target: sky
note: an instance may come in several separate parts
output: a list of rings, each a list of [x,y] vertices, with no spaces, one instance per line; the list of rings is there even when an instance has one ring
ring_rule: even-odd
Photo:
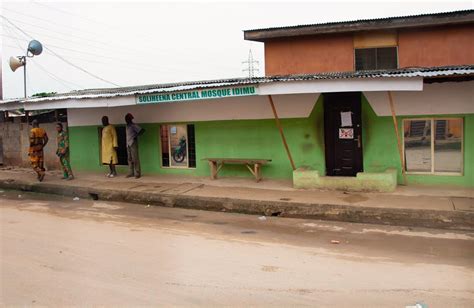
[[[245,77],[249,74],[243,70],[250,50],[258,64],[259,71],[256,75],[264,76],[264,52],[263,43],[244,41],[242,30],[316,23],[453,11],[473,8],[472,1],[409,1],[405,0],[393,1],[265,1],[141,1],[48,1],[40,0],[14,1],[2,0],[0,10],[2,26],[0,51],[2,66],[4,99],[23,97],[23,67],[12,73],[8,63],[9,57],[24,55],[29,41],[34,38],[44,45],[43,54],[27,59],[27,95],[43,92],[67,92],[80,89],[100,88],[239,77]]]

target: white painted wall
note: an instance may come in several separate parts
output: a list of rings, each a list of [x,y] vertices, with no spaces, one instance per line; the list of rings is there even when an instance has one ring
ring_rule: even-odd
[[[273,119],[274,117],[267,96],[248,96],[244,97],[178,102],[170,103],[124,106],[120,107],[78,108],[68,108],[68,126],[101,125],[101,117],[107,114],[112,124],[124,123],[124,115],[129,112],[133,114],[137,123],[160,123],[204,121],[248,119]],[[288,95],[278,95],[272,96],[279,116],[281,118],[305,118],[309,116],[320,94],[318,93],[310,94]]]
[[[423,77],[409,78],[401,78],[391,77],[389,78],[361,78],[320,80],[304,81],[300,81],[260,84],[258,94],[261,95],[265,95],[305,93],[319,93],[342,92],[376,91],[419,91],[423,90]]]
[[[470,114],[474,113],[474,81],[466,81],[462,82],[452,82],[425,84],[422,92],[404,92],[398,91],[392,92],[396,114],[399,115],[420,115],[443,114]],[[389,116],[391,113],[387,91],[381,92],[363,92],[377,115],[382,116]]]

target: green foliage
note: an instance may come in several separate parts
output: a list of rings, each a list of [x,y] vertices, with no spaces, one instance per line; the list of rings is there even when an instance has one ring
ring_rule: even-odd
[[[33,94],[32,97],[48,97],[53,96],[57,94],[57,92],[41,92],[39,93]]]

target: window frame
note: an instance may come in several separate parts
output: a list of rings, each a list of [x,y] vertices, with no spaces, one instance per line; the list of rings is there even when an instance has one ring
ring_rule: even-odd
[[[356,63],[356,50],[367,49],[389,48],[395,48],[396,52],[396,68],[394,69],[398,69],[399,67],[399,49],[398,45],[396,46],[378,46],[370,47],[358,48],[354,47],[353,50],[353,67],[354,71],[367,71],[365,70],[357,70]],[[375,59],[376,67],[377,65],[377,55],[376,53]],[[382,68],[376,68],[372,70],[385,70]]]
[[[162,145],[161,136],[161,127],[163,126],[167,126],[168,142],[168,144],[169,166],[164,166],[163,164],[163,160],[161,157],[160,162],[161,168],[168,169],[196,169],[196,165],[195,167],[190,167],[189,164],[189,147],[188,126],[192,124],[190,123],[168,123],[164,124],[160,124],[160,133],[158,137],[159,139],[160,151],[160,155],[163,155],[162,148],[161,150]],[[171,162],[172,158],[171,145],[170,130],[171,126],[178,126],[180,125],[185,126],[186,130],[186,158],[187,156],[186,162],[187,162],[186,166],[172,166]]]
[[[423,117],[419,118],[417,117],[415,118],[407,118],[403,119],[402,124],[402,143],[403,163],[405,171],[407,175],[432,175],[455,176],[464,176],[464,138],[465,134],[464,129],[464,117]],[[435,126],[435,120],[461,120],[461,130],[462,134],[461,143],[461,168],[460,172],[442,172],[434,170],[435,166]],[[406,121],[427,121],[427,120],[431,121],[430,131],[431,145],[430,153],[431,157],[431,171],[411,171],[407,170],[405,148],[405,140],[404,127]]]

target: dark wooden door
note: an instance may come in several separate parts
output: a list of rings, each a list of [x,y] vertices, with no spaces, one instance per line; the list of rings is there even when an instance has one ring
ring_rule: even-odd
[[[347,93],[332,93],[324,94],[324,117],[325,139],[326,171],[328,176],[354,176],[359,172],[363,171],[362,150],[361,102],[361,92],[349,92]]]

